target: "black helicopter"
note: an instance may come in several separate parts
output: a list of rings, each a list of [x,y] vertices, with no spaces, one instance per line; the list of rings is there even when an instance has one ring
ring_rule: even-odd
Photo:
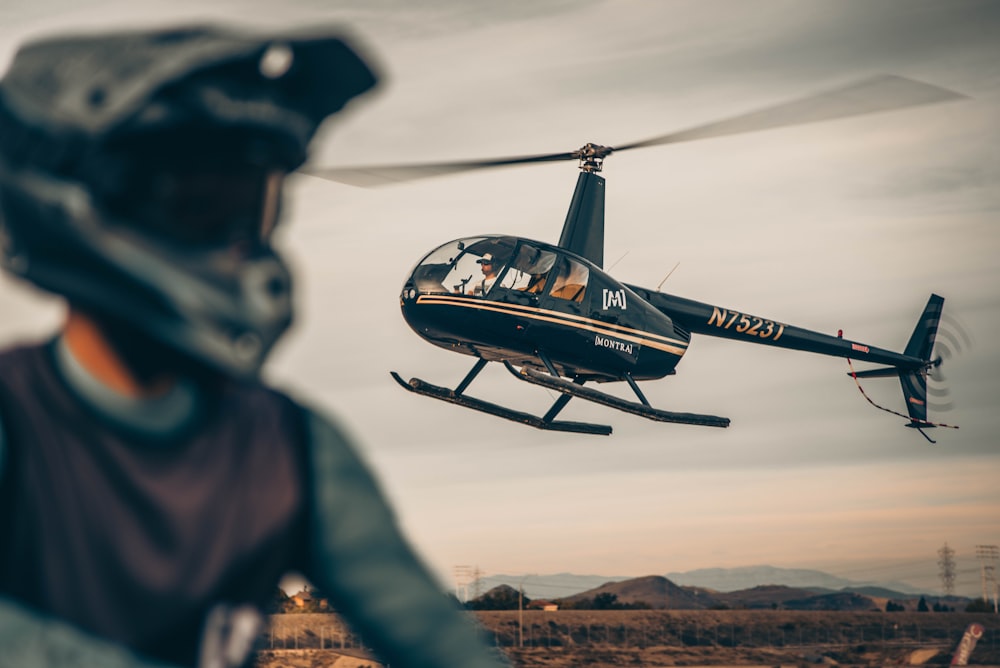
[[[902,387],[910,426],[921,430],[938,425],[928,421],[926,375],[941,362],[931,357],[944,298],[932,294],[903,353],[812,331],[740,311],[699,302],[617,281],[603,270],[605,179],[599,175],[604,159],[613,152],[826,120],[955,99],[963,96],[935,86],[892,75],[881,75],[819,94],[698,127],[616,147],[589,144],[575,151],[478,161],[353,168],[313,168],[305,173],[340,182],[368,186],[483,168],[577,159],[581,170],[559,241],[555,245],[514,236],[478,235],[447,242],[424,256],[404,283],[400,300],[403,316],[415,333],[434,345],[478,358],[471,370],[453,390],[415,378],[406,383],[395,371],[392,376],[406,390],[543,429],[607,435],[613,430],[607,425],[556,420],[558,414],[573,396],[658,421],[728,428],[731,420],[719,416],[668,411],[651,406],[636,382],[671,376],[695,333],[876,363],[884,367],[854,373],[856,378],[899,377]],[[466,395],[469,385],[489,362],[500,362],[517,378],[561,393],[545,414],[537,416]],[[626,382],[639,400],[632,402],[584,385],[589,382]]]

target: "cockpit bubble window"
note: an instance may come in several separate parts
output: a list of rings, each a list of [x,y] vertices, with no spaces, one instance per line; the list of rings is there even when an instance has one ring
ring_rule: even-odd
[[[589,278],[589,268],[577,261],[567,257],[563,257],[559,260],[550,295],[555,298],[576,302],[583,302]]]
[[[547,277],[554,265],[557,257],[555,253],[541,249],[531,244],[521,243],[518,248],[501,282],[501,287],[531,294],[539,294],[544,290]]]
[[[485,296],[503,270],[514,249],[515,239],[504,237],[475,237],[450,242],[431,252],[413,271],[413,282],[420,293],[446,293]]]
[[[415,286],[420,293],[444,293],[455,292],[460,285],[455,285],[453,271],[455,264],[463,255],[467,246],[482,242],[481,237],[454,241],[447,243],[428,254],[415,268],[412,275]]]

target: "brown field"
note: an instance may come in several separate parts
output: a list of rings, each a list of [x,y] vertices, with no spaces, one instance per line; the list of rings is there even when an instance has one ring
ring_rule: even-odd
[[[975,620],[987,629],[971,657],[970,665],[1000,665],[1000,618],[994,615],[959,613],[812,612],[763,610],[635,611],[566,611],[524,611],[522,631],[517,611],[474,613],[497,648],[509,657],[515,666],[548,668],[632,666],[790,666],[838,665],[846,666],[947,665],[964,629]],[[335,615],[311,614],[274,615],[272,629],[262,637],[262,648],[255,668],[355,668],[381,665],[369,656],[360,640],[346,629]]]

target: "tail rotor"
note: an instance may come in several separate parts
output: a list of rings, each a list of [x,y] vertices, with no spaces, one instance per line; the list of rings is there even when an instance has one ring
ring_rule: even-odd
[[[974,341],[959,319],[949,314],[942,314],[933,351],[935,356],[932,365],[927,374],[927,385],[928,407],[937,412],[948,412],[954,409],[955,405],[950,395],[950,390],[943,364],[960,356],[966,351],[971,350]]]
[[[904,363],[888,367],[858,372],[854,368],[850,358],[847,359],[851,375],[861,393],[868,402],[880,410],[907,419],[906,426],[918,430],[930,444],[935,442],[925,431],[937,427],[957,429],[957,426],[931,421],[928,414],[929,409],[948,410],[952,407],[940,368],[946,356],[951,357],[961,346],[963,341],[972,342],[964,330],[952,317],[942,317],[944,298],[932,293],[920,317],[903,354],[909,359]],[[858,379],[897,376],[902,390],[906,413],[882,406],[873,401],[861,385]],[[939,326],[942,322],[949,323],[944,329]],[[937,358],[931,355],[936,352]]]

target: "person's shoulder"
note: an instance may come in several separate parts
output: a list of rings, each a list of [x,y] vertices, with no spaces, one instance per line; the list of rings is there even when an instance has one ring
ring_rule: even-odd
[[[288,399],[296,403],[302,415],[312,464],[322,471],[350,476],[361,475],[368,477],[370,469],[364,454],[358,446],[358,441],[346,424],[330,411],[308,402]]]
[[[287,416],[307,412],[306,407],[288,392],[257,379],[250,380],[229,378],[212,390],[220,399],[223,412],[247,416],[259,417],[281,415]]]
[[[229,391],[237,393],[230,398],[237,402],[244,413],[259,414],[271,410],[276,404],[282,407],[281,414],[291,417],[302,431],[307,448],[308,457],[312,465],[327,470],[353,471],[364,470],[369,468],[357,446],[357,441],[347,426],[331,412],[302,397],[296,392],[264,382],[251,382],[234,384]]]
[[[354,450],[354,439],[341,421],[328,411],[319,408],[309,403],[297,402],[293,399],[289,399],[298,405],[304,417],[307,430],[314,447],[343,449]]]
[[[290,409],[300,414],[311,442],[328,447],[351,448],[354,441],[347,428],[329,411],[319,408],[311,401],[303,398],[296,393],[279,387],[262,383],[243,385],[244,400],[257,401],[276,401],[284,404]]]

